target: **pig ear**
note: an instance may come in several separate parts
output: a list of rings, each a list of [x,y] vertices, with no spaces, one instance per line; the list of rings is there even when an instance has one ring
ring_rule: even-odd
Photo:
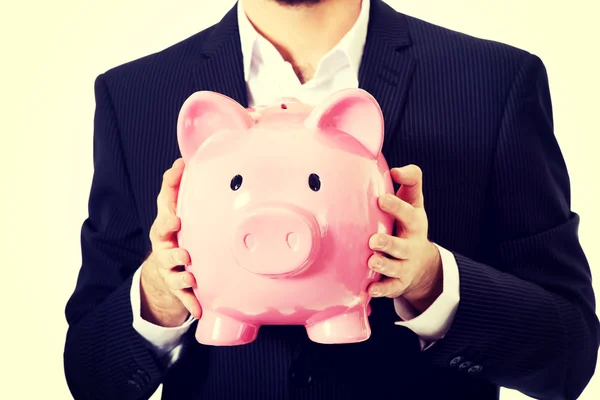
[[[310,128],[323,129],[332,128],[346,133],[357,139],[369,152],[373,158],[377,158],[381,152],[384,136],[384,124],[382,112],[378,103],[374,97],[362,89],[344,89],[327,98],[324,102],[314,108],[306,121],[306,125]]]
[[[182,104],[177,123],[177,135],[180,151],[185,161],[189,161],[204,142],[216,133],[228,130],[245,131],[253,125],[254,121],[249,114],[239,103],[228,97],[215,92],[207,91],[201,91],[193,94]]]

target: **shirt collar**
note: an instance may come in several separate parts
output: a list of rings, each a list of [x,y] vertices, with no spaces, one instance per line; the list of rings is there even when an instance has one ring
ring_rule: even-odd
[[[367,35],[370,9],[370,0],[362,0],[360,14],[353,26],[340,41],[324,58],[338,50],[345,54],[349,63],[357,76]],[[243,58],[244,71],[245,81],[249,79],[250,70],[256,44],[260,36],[250,22],[243,10],[242,0],[239,0],[237,4],[238,30],[239,29],[241,47]]]

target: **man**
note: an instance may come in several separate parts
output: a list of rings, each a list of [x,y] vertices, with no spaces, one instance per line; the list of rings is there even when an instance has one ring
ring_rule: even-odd
[[[506,45],[469,37],[396,12],[380,0],[243,0],[216,25],[161,52],[112,69],[97,78],[94,147],[95,169],[87,218],[82,229],[83,263],[75,291],[65,309],[69,325],[64,357],[67,382],[75,399],[146,399],[163,383],[163,399],[496,399],[501,385],[540,399],[576,399],[594,374],[600,333],[588,264],[577,239],[579,216],[570,210],[569,176],[553,133],[551,104],[545,68],[538,57]],[[390,258],[372,257],[368,265],[386,277],[372,286],[372,338],[359,344],[321,345],[309,341],[302,327],[262,327],[256,341],[245,346],[221,347],[202,346],[194,340],[195,323],[203,311],[190,291],[195,278],[180,267],[190,262],[187,251],[178,247],[174,236],[180,225],[174,213],[182,167],[175,134],[177,114],[186,97],[199,90],[211,90],[225,94],[246,106],[269,103],[280,97],[295,97],[313,105],[337,90],[359,86],[375,96],[384,111],[386,136],[383,149],[400,189],[394,197],[379,199],[380,207],[397,218],[397,236],[373,236],[369,245],[388,254]]]

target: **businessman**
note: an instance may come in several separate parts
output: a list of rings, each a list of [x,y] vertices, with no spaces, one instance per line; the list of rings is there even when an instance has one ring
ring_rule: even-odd
[[[576,399],[594,374],[600,333],[589,266],[578,240],[579,215],[570,209],[569,176],[553,131],[553,116],[546,71],[541,60],[527,51],[461,34],[397,12],[380,0],[243,0],[217,24],[162,51],[101,73],[95,82],[94,173],[87,216],[81,231],[82,263],[76,287],[65,309],[69,325],[64,354],[66,379],[74,399],[148,399],[162,382],[164,399],[473,399],[498,399],[499,387],[510,387],[537,399]],[[373,235],[368,244],[389,257],[372,256],[367,265],[385,277],[368,288],[372,294],[371,339],[358,344],[322,345],[310,342],[301,326],[263,326],[256,341],[245,346],[217,347],[199,345],[194,338],[195,325],[202,316],[202,308],[190,291],[195,277],[181,268],[190,262],[188,251],[177,246],[176,195],[183,167],[176,140],[178,110],[189,95],[202,89],[220,92],[247,106],[269,103],[280,97],[294,97],[314,105],[340,89],[362,87],[379,101],[385,118],[384,154],[392,169],[397,195],[378,199],[381,209],[397,218],[395,235]]]

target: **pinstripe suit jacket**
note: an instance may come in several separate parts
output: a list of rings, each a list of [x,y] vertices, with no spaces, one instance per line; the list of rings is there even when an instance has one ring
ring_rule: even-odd
[[[235,8],[217,24],[158,53],[121,65],[99,76],[95,82],[94,173],[89,202],[89,213],[81,232],[82,264],[76,287],[65,309],[69,327],[63,356],[67,382],[75,399],[146,399],[163,382],[163,399],[341,399],[392,398],[415,399],[497,399],[499,386],[512,387],[539,399],[575,399],[594,373],[599,337],[589,266],[578,240],[579,216],[571,210],[568,172],[553,132],[552,108],[545,67],[538,57],[520,49],[454,32],[396,12],[379,0],[372,5],[368,37],[359,74],[360,86],[375,96],[383,108],[386,133],[383,152],[392,167],[413,163],[422,167],[431,239],[454,253],[459,267],[461,302],[449,334],[434,346],[422,353],[413,332],[393,324],[396,318],[391,299],[373,299],[372,339],[360,344],[327,346],[309,343],[297,327],[265,327],[254,344],[229,348],[207,348],[194,342],[192,326],[179,361],[168,368],[133,329],[129,293],[132,274],[150,252],[148,233],[156,212],[156,200],[162,174],[179,155],[175,132],[178,110],[188,95],[199,90],[219,91],[246,105],[247,101]],[[473,363],[483,367],[477,374],[467,372]]]

